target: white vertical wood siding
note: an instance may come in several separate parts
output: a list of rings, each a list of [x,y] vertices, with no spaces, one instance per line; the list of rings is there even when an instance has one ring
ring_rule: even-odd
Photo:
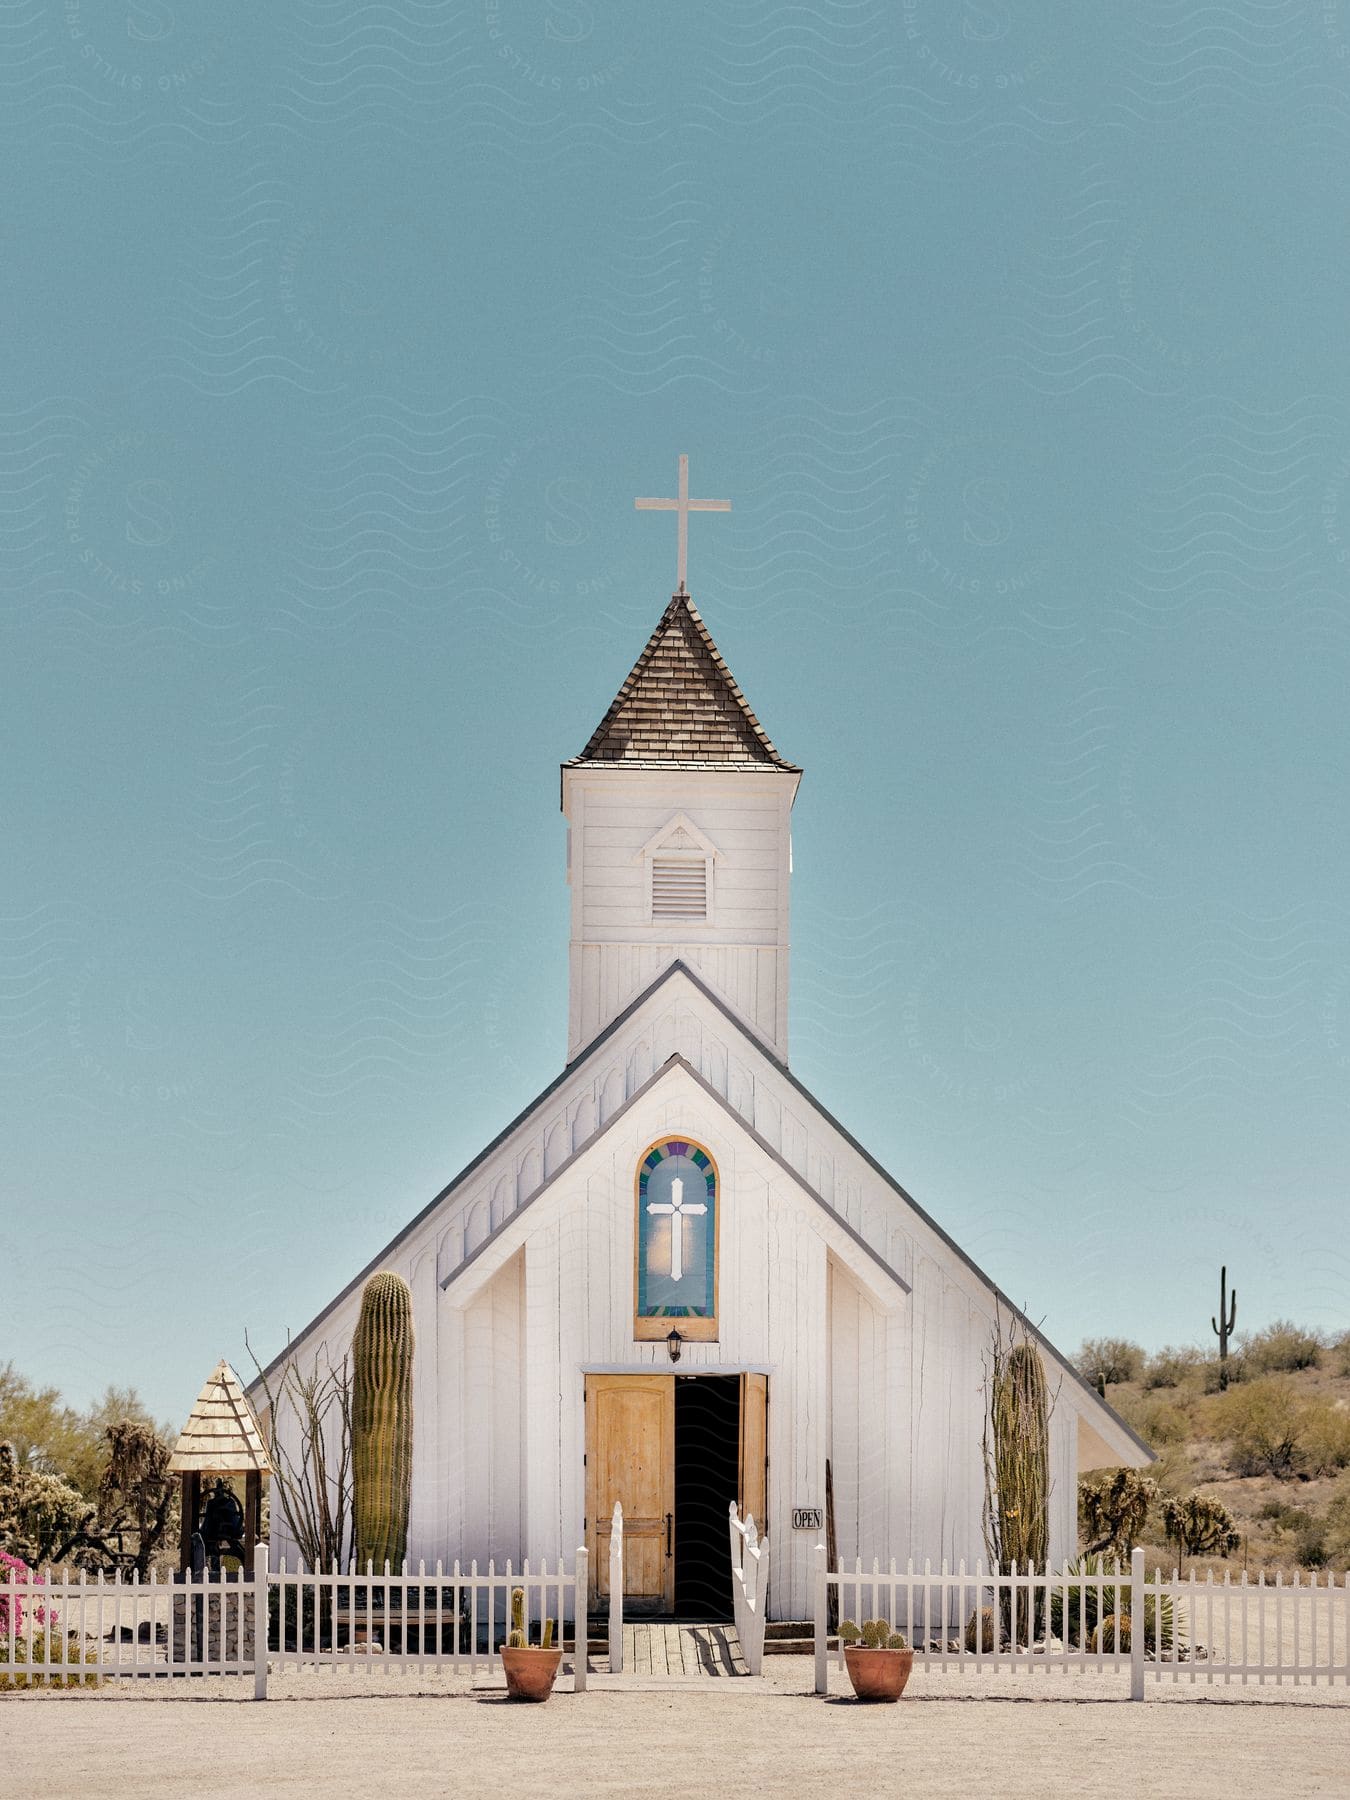
[[[788,884],[790,856],[790,806],[797,778],[774,771],[721,775],[675,770],[567,771],[564,788],[571,831],[569,870],[573,889],[569,1057],[575,1057],[661,970],[679,958],[695,968],[782,1059],[787,1055]],[[652,921],[649,861],[640,853],[676,813],[686,815],[719,852],[709,888],[710,916],[706,922]]]
[[[569,1556],[581,1540],[584,1368],[669,1368],[664,1345],[632,1342],[633,1174],[638,1152],[664,1129],[699,1136],[717,1155],[722,1178],[720,1344],[686,1346],[682,1366],[756,1367],[770,1372],[770,1531],[775,1539],[771,1616],[807,1617],[810,1537],[790,1531],[793,1506],[823,1506],[824,1456],[834,1460],[841,1550],[888,1557],[976,1558],[981,1552],[982,1361],[994,1325],[994,1296],[985,1281],[885,1183],[843,1135],[679,972],[535,1107],[484,1160],[379,1259],[411,1281],[417,1337],[413,1557]],[[1092,1398],[1049,1358],[1048,1378],[1060,1391],[1053,1430],[1052,1550],[1059,1556],[1073,1541],[1078,1417],[1091,1418],[1095,1441],[1119,1445],[1119,1461],[1143,1460]],[[308,1358],[323,1339],[340,1356],[350,1341],[360,1294],[339,1302],[297,1341],[295,1354]],[[679,1056],[825,1200],[821,1208],[672,1057]],[[843,1218],[914,1291],[907,1297],[830,1221]],[[616,1118],[652,1074],[664,1070],[650,1090]],[[522,1213],[549,1169],[552,1185]]]

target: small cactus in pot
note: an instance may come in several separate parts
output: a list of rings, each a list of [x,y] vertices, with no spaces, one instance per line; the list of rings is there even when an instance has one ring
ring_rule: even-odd
[[[861,1626],[847,1619],[840,1623],[839,1636],[844,1649],[846,1666],[857,1698],[861,1701],[893,1702],[900,1699],[912,1671],[913,1654],[904,1635],[885,1619],[864,1620]]]
[[[539,1703],[549,1698],[561,1661],[561,1648],[554,1645],[554,1622],[551,1617],[541,1620],[540,1641],[538,1645],[530,1645],[525,1610],[525,1589],[519,1586],[512,1588],[510,1602],[510,1628],[501,1650],[509,1699]]]

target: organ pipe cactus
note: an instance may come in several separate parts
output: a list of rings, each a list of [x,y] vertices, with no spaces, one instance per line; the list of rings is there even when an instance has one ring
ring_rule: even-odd
[[[1028,1564],[1043,1569],[1048,1559],[1049,1452],[1048,1445],[1048,1399],[1043,1363],[1034,1345],[1020,1341],[1008,1348],[995,1365],[991,1406],[998,1549],[1005,1570],[1023,1568]]]
[[[410,1291],[399,1275],[382,1271],[367,1281],[352,1347],[353,1381],[353,1452],[355,1549],[358,1569],[369,1564],[399,1572],[406,1556],[412,1455],[412,1376],[414,1340]]]

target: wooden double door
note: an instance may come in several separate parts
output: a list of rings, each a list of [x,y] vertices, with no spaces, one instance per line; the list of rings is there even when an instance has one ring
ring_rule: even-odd
[[[608,1601],[611,1520],[616,1500],[623,1506],[625,1610],[635,1615],[729,1616],[730,1574],[727,1510],[731,1500],[763,1522],[767,1475],[767,1377],[759,1374],[684,1376],[672,1374],[590,1375],[586,1378],[586,1536],[590,1554],[592,1605]]]

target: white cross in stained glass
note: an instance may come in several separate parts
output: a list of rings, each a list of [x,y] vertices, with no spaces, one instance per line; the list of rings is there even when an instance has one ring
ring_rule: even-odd
[[[671,1243],[670,1278],[677,1282],[683,1277],[684,1218],[706,1214],[707,1208],[703,1202],[684,1204],[682,1179],[676,1176],[670,1184],[671,1202],[652,1201],[647,1206],[648,1215],[671,1216]]]

